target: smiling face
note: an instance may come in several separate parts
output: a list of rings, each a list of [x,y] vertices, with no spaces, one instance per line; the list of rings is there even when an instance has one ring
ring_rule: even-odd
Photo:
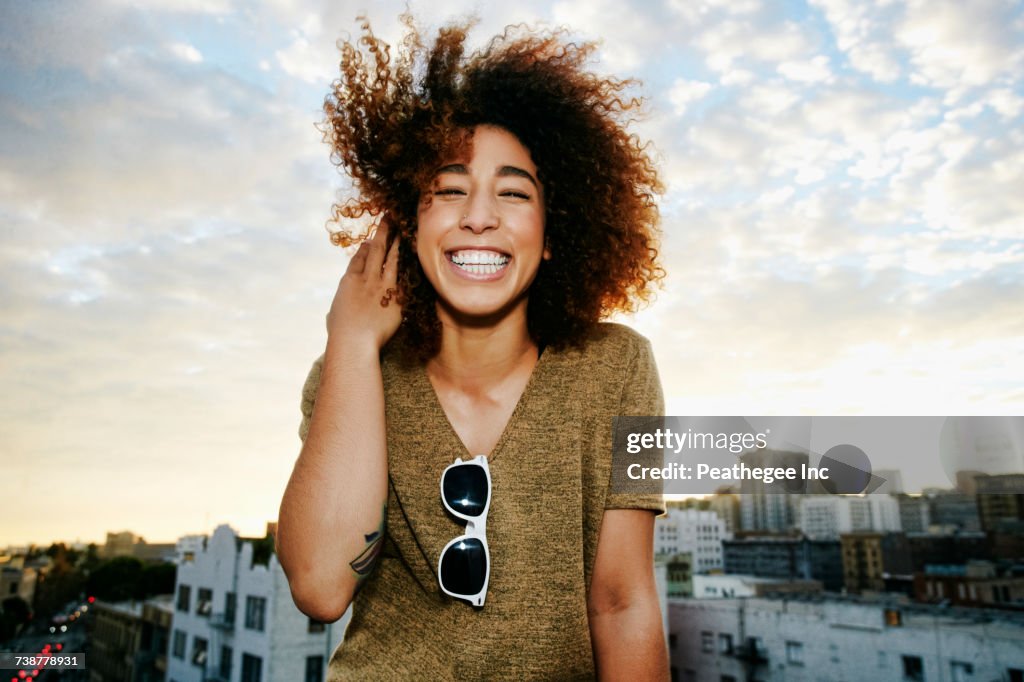
[[[419,205],[416,249],[424,273],[438,294],[440,315],[461,320],[502,318],[511,313],[521,313],[524,321],[528,289],[536,274],[541,260],[550,256],[544,246],[544,200],[536,169],[529,152],[514,135],[502,128],[482,124],[474,129],[469,158],[450,159],[442,163]]]

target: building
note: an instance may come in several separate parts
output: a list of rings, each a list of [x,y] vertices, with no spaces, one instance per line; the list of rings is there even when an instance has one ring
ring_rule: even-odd
[[[783,593],[822,593],[822,583],[815,580],[792,580],[731,574],[733,575],[697,575],[693,577],[693,597],[699,599],[737,598],[744,597],[758,597]]]
[[[979,520],[982,530],[989,532],[1018,526],[1024,518],[1024,474],[1005,474],[1007,475],[980,476],[975,479]]]
[[[229,525],[219,525],[211,536],[188,536],[179,540],[180,559],[177,571],[175,601],[166,678],[171,682],[294,682],[298,680],[317,682],[323,679],[330,656],[341,640],[349,616],[334,624],[319,623],[302,614],[294,604],[285,574],[274,553],[273,538],[241,538]]]
[[[172,543],[163,543],[149,544],[142,537],[128,531],[114,533],[108,532],[106,536],[106,541],[100,551],[101,558],[108,559],[123,556],[130,556],[148,562],[172,561],[176,554],[176,545]]]
[[[972,532],[980,531],[981,527],[977,504],[975,496],[953,491],[932,489],[925,491],[929,501],[932,524],[948,529]]]
[[[740,502],[741,524],[743,531],[766,531],[780,533],[789,531],[797,527],[798,504],[799,494],[807,492],[803,481],[780,480],[767,484],[760,480],[743,479],[740,488],[741,495]],[[786,468],[793,467],[799,470],[808,465],[809,457],[804,453],[765,449],[746,453],[740,456],[741,462],[748,467],[753,468],[779,467]]]
[[[841,534],[862,531],[888,532],[901,530],[900,510],[897,500],[888,495],[871,494],[864,496],[836,495],[805,495],[800,501],[800,527],[804,534],[813,539],[838,539]]]
[[[141,630],[143,603],[134,601],[112,603],[98,600],[92,605],[92,614],[94,621],[90,635],[89,670],[89,682],[134,682],[138,679],[135,666]]]
[[[900,494],[895,497],[899,510],[901,529],[906,533],[919,532],[927,532],[931,524],[931,520],[929,500],[921,495],[914,495]]]
[[[871,491],[874,494],[903,494],[904,488],[901,471],[897,469],[879,469],[872,472],[872,474],[883,482]]]
[[[692,509],[670,509],[665,515],[657,518],[655,522],[655,555],[665,557],[688,553],[692,558],[692,572],[697,573],[723,570],[722,541],[732,537],[726,531],[724,523],[715,512]]]
[[[909,582],[912,571],[912,563],[909,543],[902,533],[872,533],[843,534],[840,538],[841,545],[845,588],[850,592],[856,593],[864,591],[886,591],[887,580],[892,576],[904,576]]]
[[[166,671],[166,656],[172,613],[172,595],[163,595],[143,601],[110,602],[96,601],[90,610],[93,620],[89,637],[90,648],[88,669],[90,682],[164,682]]]
[[[174,595],[167,595],[146,600],[143,604],[138,644],[135,656],[135,668],[137,675],[134,682],[162,682],[166,679],[167,667],[167,658],[174,611],[173,605]]]
[[[684,553],[656,558],[656,565],[664,564],[666,580],[666,596],[670,598],[675,597],[688,597],[693,595],[693,581],[692,558],[691,553]]]
[[[943,603],[961,606],[1014,609],[1024,612],[1024,570],[1001,567],[989,561],[970,561],[961,564],[949,565],[927,565],[925,571],[914,574],[914,598],[921,602]]]
[[[0,556],[0,601],[9,597],[17,596],[24,600],[27,605],[32,606],[38,574],[37,568],[31,565],[26,565],[25,555],[13,556]]]
[[[977,532],[968,533],[957,532],[905,533],[910,550],[913,572],[924,572],[926,565],[947,565],[960,564],[969,559],[987,560],[992,558],[989,548],[990,544],[985,534]]]
[[[877,680],[887,682],[925,681],[992,680],[1020,682],[1024,677],[1024,618],[1020,614],[908,604],[888,597],[875,601],[826,594],[767,598],[670,600],[670,655],[673,679],[682,682],[707,681],[808,682]]]
[[[720,492],[712,495],[707,499],[710,510],[718,514],[719,518],[723,520],[726,532],[732,536],[740,531],[740,499],[738,495],[730,493]]]
[[[787,580],[815,580],[821,582],[825,590],[839,592],[843,587],[843,567],[841,547],[838,540],[811,540],[805,537],[779,536],[750,536],[723,542],[724,573],[749,575]]]

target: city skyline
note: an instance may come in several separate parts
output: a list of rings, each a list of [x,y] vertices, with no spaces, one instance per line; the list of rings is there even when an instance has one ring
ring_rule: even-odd
[[[25,499],[11,503],[0,530],[0,546],[78,537],[96,540],[125,526],[155,543],[227,523],[251,537],[273,520],[299,448],[300,392],[307,371],[325,344],[324,318],[348,256],[329,244],[325,228],[335,194],[345,188],[314,125],[337,66],[336,39],[357,34],[360,6],[352,2],[158,0],[140,8],[122,0],[97,0],[67,7],[44,2],[0,4],[0,384],[0,442],[3,479]],[[667,188],[661,202],[665,283],[653,305],[624,320],[652,340],[670,415],[919,414],[1024,414],[1024,302],[1024,194],[1024,7],[1004,1],[863,4],[848,0],[628,3],[570,1],[480,7],[462,0],[438,3],[412,2],[411,11],[431,28],[478,8],[474,47],[512,22],[567,24],[582,38],[601,39],[595,69],[641,80],[648,111],[634,129],[651,147]],[[370,18],[378,35],[396,44],[404,2],[377,3]],[[907,489],[951,484],[934,461],[902,470]]]

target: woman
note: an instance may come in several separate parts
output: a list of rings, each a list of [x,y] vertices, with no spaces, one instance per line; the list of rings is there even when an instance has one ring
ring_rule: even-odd
[[[354,180],[358,195],[335,206],[335,219],[382,216],[373,236],[339,230],[335,243],[361,243],[340,283],[328,317],[328,347],[310,373],[304,390],[302,448],[281,504],[276,547],[299,610],[321,621],[336,621],[354,601],[351,624],[330,665],[329,679],[601,679],[667,677],[667,658],[653,576],[653,518],[663,507],[659,496],[620,493],[609,486],[612,416],[661,414],[661,391],[649,343],[630,329],[598,321],[645,298],[662,272],[655,262],[658,178],[644,148],[625,131],[625,115],[640,104],[621,95],[629,83],[600,77],[583,68],[594,46],[572,44],[560,33],[540,35],[509,29],[481,52],[464,56],[467,25],[448,25],[428,49],[407,17],[408,32],[397,62],[365,23],[359,43],[342,42],[341,76],[326,103],[326,133],[337,161]]]

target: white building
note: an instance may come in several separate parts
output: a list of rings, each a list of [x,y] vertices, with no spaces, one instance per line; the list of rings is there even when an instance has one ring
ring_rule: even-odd
[[[693,559],[692,568],[694,574],[724,569],[722,540],[732,539],[732,534],[726,530],[725,524],[715,512],[707,511],[670,509],[666,515],[655,519],[655,555],[664,557],[684,553],[690,553]]]
[[[172,682],[322,682],[331,654],[342,639],[348,616],[333,624],[317,623],[301,613],[294,604],[285,575],[272,550],[264,563],[253,563],[254,542],[240,538],[229,525],[219,525],[211,536],[187,536],[178,541],[180,554],[176,579],[175,604],[167,661],[167,681]]]
[[[821,581],[762,577],[738,574],[718,574],[716,575],[693,575],[693,597],[699,599],[735,598],[761,596],[770,592],[822,592]]]
[[[1024,615],[991,610],[957,609],[883,601],[872,603],[829,594],[796,598],[690,599],[670,599],[670,653],[673,680],[787,682],[928,681],[1017,681],[1024,678]]]
[[[888,495],[849,496],[845,495],[806,495],[800,501],[800,512],[799,527],[811,539],[838,539],[841,534],[859,531],[885,532],[902,530],[899,504],[896,499]]]

